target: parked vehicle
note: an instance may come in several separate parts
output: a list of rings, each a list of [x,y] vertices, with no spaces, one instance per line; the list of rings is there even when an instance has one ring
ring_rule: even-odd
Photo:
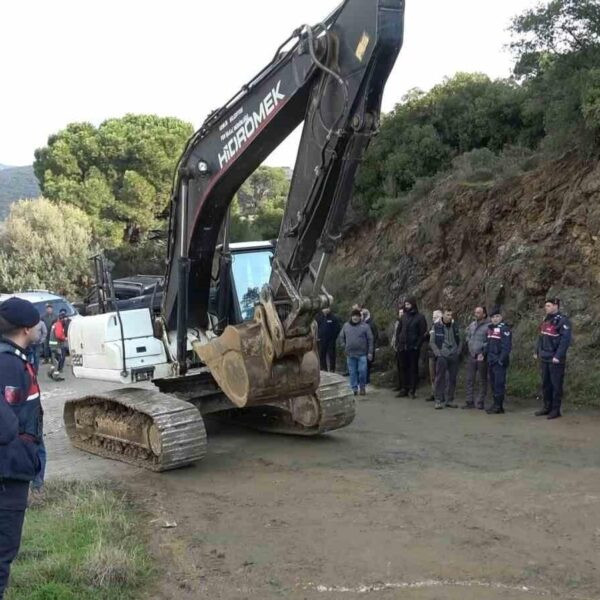
[[[53,305],[54,314],[58,315],[60,310],[66,310],[68,318],[80,316],[74,305],[65,298],[61,296],[45,290],[27,290],[24,291],[6,294],[0,294],[0,303],[11,297],[16,297],[30,301],[37,309],[41,318],[45,313],[47,304]]]
[[[160,312],[163,297],[164,277],[156,275],[137,275],[118,279],[112,281],[117,306],[120,311],[124,311],[143,308],[149,308],[152,303],[155,313]],[[103,312],[98,296],[99,294],[98,287],[94,286],[85,299],[82,313],[87,316],[99,314]],[[111,299],[106,300],[106,309],[113,310]]]

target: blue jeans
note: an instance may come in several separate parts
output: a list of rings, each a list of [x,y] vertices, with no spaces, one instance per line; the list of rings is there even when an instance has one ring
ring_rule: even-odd
[[[42,488],[44,482],[47,457],[47,453],[45,447],[43,438],[38,449],[38,455],[40,462],[40,470],[34,479],[31,484],[32,488],[38,490]]]
[[[358,390],[359,386],[362,388],[365,387],[367,379],[367,355],[356,357],[347,356],[347,364],[350,377],[350,386],[354,391]]]

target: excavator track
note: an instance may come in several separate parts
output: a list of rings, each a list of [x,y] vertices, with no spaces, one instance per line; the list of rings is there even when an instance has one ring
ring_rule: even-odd
[[[354,420],[356,412],[356,405],[353,392],[349,389],[347,379],[334,373],[321,372],[321,380],[318,390],[314,395],[282,400],[259,406],[227,411],[228,418],[236,423],[266,432],[290,435],[313,436],[321,434],[348,426]]]
[[[206,453],[206,432],[201,414],[194,405],[169,395],[143,389],[125,388],[102,395],[95,395],[67,401],[64,408],[64,421],[68,437],[75,447],[103,457],[118,460],[154,471],[165,471],[181,467],[202,459]]]

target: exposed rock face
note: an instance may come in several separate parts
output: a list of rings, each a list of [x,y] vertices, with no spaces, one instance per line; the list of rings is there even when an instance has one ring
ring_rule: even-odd
[[[427,312],[442,305],[452,306],[463,323],[468,319],[475,304],[484,302],[488,307],[498,302],[505,307],[505,316],[523,335],[515,341],[530,354],[536,336],[532,323],[541,317],[541,306],[548,294],[558,295],[563,301],[563,308],[573,319],[578,340],[577,353],[585,358],[592,348],[600,349],[600,162],[583,160],[573,155],[567,155],[540,168],[487,189],[447,182],[439,186],[423,199],[394,218],[350,232],[338,250],[328,285],[344,306],[352,299],[365,302],[381,322],[394,320],[396,307],[405,296],[414,294]]]
[[[361,299],[381,309],[394,306],[406,295],[415,294],[427,308],[449,303],[460,311],[476,302],[502,302],[514,317],[541,304],[548,293],[566,293],[570,311],[580,312],[600,297],[600,164],[565,157],[542,168],[485,190],[452,183],[437,188],[420,203],[406,210],[396,219],[352,231],[337,251],[336,267],[365,267]]]

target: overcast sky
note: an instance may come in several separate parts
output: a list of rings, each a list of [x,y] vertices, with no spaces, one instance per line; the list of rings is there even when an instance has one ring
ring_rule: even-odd
[[[276,48],[299,24],[319,22],[340,2],[337,0],[9,0],[0,5],[0,163],[14,165],[31,164],[35,148],[45,145],[48,136],[76,120],[95,123],[130,112],[175,116],[199,126],[210,111],[220,106],[271,59]],[[383,110],[390,110],[411,87],[427,89],[458,71],[480,71],[495,77],[509,76],[511,57],[503,48],[510,38],[506,30],[512,16],[536,4],[535,0],[407,0],[404,46],[385,91]],[[299,136],[293,135],[272,154],[267,163],[273,165],[293,165]]]

